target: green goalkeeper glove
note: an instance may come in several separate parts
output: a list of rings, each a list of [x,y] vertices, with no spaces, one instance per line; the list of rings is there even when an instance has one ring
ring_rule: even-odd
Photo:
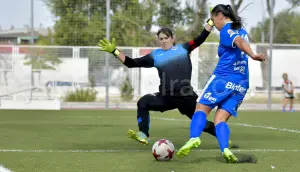
[[[214,27],[214,24],[212,20],[210,19],[208,19],[207,22],[208,25],[212,27]]]
[[[213,21],[210,19],[208,19],[207,22],[209,26],[213,27],[214,25]],[[210,13],[212,12],[213,8],[214,7],[210,7],[209,9]]]
[[[114,37],[112,40],[112,42],[111,42],[105,38],[101,40],[100,39],[98,46],[100,47],[100,51],[105,51],[112,54],[117,57],[118,55],[119,57],[120,52],[116,47],[116,42]]]

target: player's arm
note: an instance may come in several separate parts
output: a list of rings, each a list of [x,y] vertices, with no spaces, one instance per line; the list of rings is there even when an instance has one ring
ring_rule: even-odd
[[[284,91],[285,91],[290,94],[294,93],[293,92],[293,85],[291,90],[288,90],[287,85],[283,85],[283,87]]]
[[[200,34],[200,35],[184,44],[183,47],[188,50],[189,53],[198,47],[206,40],[210,33],[214,25],[211,19],[210,18],[205,26],[205,27]]]
[[[288,92],[289,94],[289,92],[286,85],[283,85],[283,87],[284,91]]]
[[[100,39],[98,46],[100,47],[100,51],[105,51],[112,54],[117,58],[126,66],[129,68],[140,67],[153,67],[154,65],[154,61],[151,55],[152,54],[147,54],[147,55],[142,57],[133,59],[127,56],[122,52],[116,48],[116,42],[114,38],[112,40],[112,42],[111,42],[105,38],[101,40]]]
[[[290,81],[291,87],[290,94],[293,94],[294,90],[294,86],[292,82],[293,81]]]
[[[121,55],[125,57],[118,58],[122,61],[123,64],[129,68],[139,67],[143,67],[147,68],[154,67],[154,61],[151,54],[148,54],[144,56],[139,58],[135,58],[133,59],[129,57],[124,55],[124,54]],[[123,61],[120,59],[124,59],[124,61]]]
[[[261,53],[257,54],[255,54],[252,50],[250,46],[247,42],[243,40],[241,36],[236,36],[234,40],[234,44],[240,49],[244,52],[254,60],[261,61],[265,61],[265,55]]]

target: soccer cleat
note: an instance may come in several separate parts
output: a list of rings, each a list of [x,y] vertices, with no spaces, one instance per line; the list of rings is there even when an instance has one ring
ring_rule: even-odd
[[[178,150],[177,155],[178,157],[182,157],[187,156],[190,152],[192,148],[194,148],[198,147],[201,143],[201,141],[199,137],[195,137],[197,138],[191,138],[188,142],[187,141],[185,145]]]
[[[228,163],[238,163],[238,160],[236,156],[227,148],[225,148],[223,154],[223,155],[225,159]]]
[[[144,145],[147,145],[149,141],[148,137],[142,132],[135,132],[132,130],[128,130],[128,137],[131,139],[133,139],[139,142]]]

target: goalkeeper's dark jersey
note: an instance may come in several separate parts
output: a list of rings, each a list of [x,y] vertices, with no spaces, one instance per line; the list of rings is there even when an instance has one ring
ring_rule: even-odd
[[[192,67],[190,56],[191,51],[193,50],[203,43],[209,34],[209,32],[204,29],[198,37],[190,41],[183,44],[178,44],[173,46],[169,50],[157,49],[151,52],[151,53],[139,58],[132,59],[126,56],[125,62],[124,63],[127,67],[131,68],[136,67],[143,67],[148,68],[155,67],[158,71],[159,76],[160,80],[159,92],[163,95],[181,96],[184,95],[188,96],[194,95],[193,89],[191,85],[191,81]]]

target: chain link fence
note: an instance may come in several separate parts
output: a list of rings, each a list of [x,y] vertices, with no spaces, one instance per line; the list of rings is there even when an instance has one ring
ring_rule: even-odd
[[[155,68],[137,68],[129,69],[125,66],[117,59],[109,55],[109,64],[107,67],[105,61],[107,54],[98,50],[98,47],[79,47],[57,46],[0,46],[0,91],[1,95],[4,99],[19,100],[43,100],[58,99],[64,102],[70,102],[65,99],[68,93],[80,89],[93,89],[97,91],[95,102],[104,104],[107,103],[111,106],[121,106],[125,104],[131,103],[133,107],[139,97],[149,93],[158,92],[159,80],[158,74]],[[298,69],[300,49],[300,45],[274,45],[274,53],[272,65],[272,102],[275,104],[280,104],[283,97],[282,86],[282,73],[288,73],[289,77],[293,82],[296,89],[296,101],[300,87],[300,78]],[[195,90],[200,93],[218,61],[217,50],[218,44],[214,43],[204,43],[201,47],[195,50],[191,55],[193,68],[192,75],[192,84]],[[266,104],[268,100],[268,78],[269,66],[268,62],[260,63],[249,59],[250,81],[250,87],[244,103]],[[120,49],[127,55],[133,58],[142,56],[152,51],[154,47],[121,47]],[[251,46],[255,51],[268,53],[268,46],[261,44],[252,44]],[[122,99],[122,92],[128,94],[132,94],[132,99]],[[127,89],[132,88],[132,92],[122,89],[125,83],[128,85]]]

